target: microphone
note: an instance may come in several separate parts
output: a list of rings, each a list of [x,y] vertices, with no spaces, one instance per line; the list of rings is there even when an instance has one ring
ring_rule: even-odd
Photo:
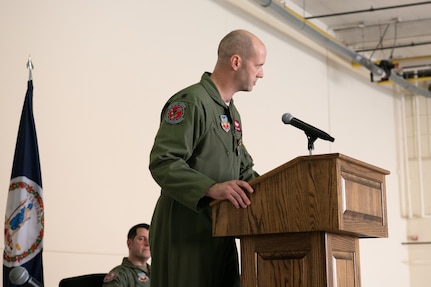
[[[282,119],[283,123],[288,124],[290,124],[302,130],[306,133],[307,136],[312,137],[320,138],[324,140],[327,140],[333,142],[334,140],[335,139],[325,132],[310,125],[294,117],[289,113],[285,113],[284,115],[283,113]]]
[[[39,282],[34,278],[30,276],[28,272],[24,267],[19,266],[12,269],[9,274],[9,278],[11,282],[15,285],[30,287],[43,287],[41,283]]]

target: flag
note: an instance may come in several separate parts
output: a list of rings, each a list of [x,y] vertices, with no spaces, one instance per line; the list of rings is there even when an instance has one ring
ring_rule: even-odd
[[[17,286],[10,282],[9,277],[9,273],[14,267],[19,266],[26,268],[30,276],[43,284],[43,270],[42,259],[44,228],[44,209],[42,183],[37,138],[33,114],[33,81],[30,79],[27,86],[27,90],[21,116],[16,145],[7,200],[4,229],[3,275],[3,287]]]

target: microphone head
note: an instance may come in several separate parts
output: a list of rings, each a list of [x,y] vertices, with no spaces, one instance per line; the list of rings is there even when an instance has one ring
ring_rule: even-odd
[[[284,115],[283,113],[282,119],[283,123],[287,124],[291,124],[290,123],[293,117],[290,113],[285,113]]]
[[[16,285],[23,285],[28,281],[30,277],[28,272],[24,267],[20,266],[19,266],[12,269],[9,274],[9,278],[12,283]]]

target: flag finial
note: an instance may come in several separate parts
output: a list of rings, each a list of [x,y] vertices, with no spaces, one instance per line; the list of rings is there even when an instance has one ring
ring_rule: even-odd
[[[29,55],[27,63],[27,67],[29,70],[29,81],[32,80],[32,71],[34,68],[34,66],[31,59],[31,55],[30,57]]]

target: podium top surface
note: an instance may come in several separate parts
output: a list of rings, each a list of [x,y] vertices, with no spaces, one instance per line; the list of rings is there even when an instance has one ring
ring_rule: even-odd
[[[213,236],[234,236],[299,232],[324,231],[351,234],[361,237],[387,237],[387,222],[385,178],[389,171],[339,153],[298,157],[250,181],[255,191],[250,195],[251,205],[244,209],[237,209],[228,201],[223,201],[213,204],[212,210]]]
[[[309,155],[299,156],[265,173],[249,182],[251,185],[256,184],[267,179],[272,176],[272,175],[297,164],[302,161],[322,161],[328,160],[339,159],[365,168],[385,175],[389,175],[390,171],[348,156],[340,153],[331,153],[329,154]]]

